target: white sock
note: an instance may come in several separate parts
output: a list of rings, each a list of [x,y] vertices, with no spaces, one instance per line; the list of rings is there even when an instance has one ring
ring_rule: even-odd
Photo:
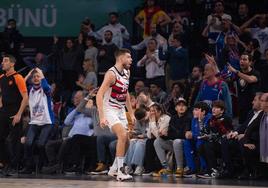
[[[118,166],[117,157],[115,157],[114,161],[111,167],[112,169],[117,170]]]
[[[122,173],[121,168],[123,168],[123,164],[124,164],[125,157],[116,157],[117,159],[117,165],[118,169],[117,167],[118,171],[119,174],[119,172]]]

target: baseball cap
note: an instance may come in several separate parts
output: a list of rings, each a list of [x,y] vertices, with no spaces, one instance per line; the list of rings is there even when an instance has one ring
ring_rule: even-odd
[[[187,101],[182,97],[181,97],[177,100],[176,105],[177,105],[181,103],[184,103],[182,104],[187,105]]]

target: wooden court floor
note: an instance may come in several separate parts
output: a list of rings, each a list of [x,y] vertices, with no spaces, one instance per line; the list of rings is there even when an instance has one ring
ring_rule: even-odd
[[[166,188],[201,188],[234,188],[264,187],[268,187],[268,180],[254,181],[248,181],[226,180],[222,180],[192,179],[166,179],[144,178],[140,177],[136,178],[132,181],[122,182],[118,182],[113,179],[99,176],[95,176],[94,178],[80,177],[78,178],[73,176],[56,177],[20,177],[0,178],[0,188],[92,188],[154,188],[159,188],[157,187]]]

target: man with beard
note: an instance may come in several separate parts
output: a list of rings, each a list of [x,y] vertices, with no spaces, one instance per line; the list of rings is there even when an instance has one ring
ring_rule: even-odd
[[[110,15],[109,16],[110,20],[109,19],[109,24],[103,27],[97,32],[98,38],[100,38],[103,40],[103,44],[106,44],[105,36],[105,32],[108,30],[112,32],[113,34],[112,42],[119,48],[122,48],[124,40],[128,40],[129,38],[129,34],[125,26],[124,26],[120,23],[119,22],[119,16],[117,12],[112,12],[108,14]]]
[[[240,65],[241,71],[237,70],[230,65],[229,65],[228,69],[237,75],[238,91],[238,100],[239,106],[238,104],[239,112],[239,124],[242,124],[246,120],[248,113],[252,108],[251,105],[251,101],[253,101],[256,92],[259,90],[260,76],[259,72],[258,72],[251,67],[252,60],[252,56],[251,55],[247,53],[243,53],[240,58]]]
[[[112,31],[108,30],[106,30],[104,34],[104,38],[105,44],[100,47],[99,49],[99,53],[97,58],[98,64],[98,71],[97,69],[98,77],[98,85],[102,85],[101,84],[104,78],[105,72],[114,65],[115,61],[114,55],[115,51],[119,48],[112,42],[113,36],[113,35]]]
[[[186,82],[186,88],[184,94],[184,95],[188,102],[188,107],[192,107],[193,106],[199,90],[200,86],[202,82],[202,72],[203,74],[202,68],[198,66],[194,66],[192,70],[191,76],[190,77]]]
[[[131,55],[129,50],[125,49],[120,49],[115,53],[116,63],[113,67],[109,69],[105,75],[104,80],[97,94],[96,98],[97,106],[99,111],[100,125],[102,127],[108,126],[112,132],[116,134],[117,138],[116,155],[115,159],[108,173],[109,177],[110,176],[116,177],[118,181],[122,181],[133,178],[129,175],[122,172],[125,155],[127,149],[128,141],[127,124],[128,124],[126,116],[125,108],[126,106],[129,113],[133,123],[135,123],[135,119],[133,111],[131,106],[130,97],[128,92],[130,71],[129,71],[132,61]]]
[[[144,50],[142,49],[147,48],[149,42],[152,38],[156,40],[157,42],[157,50],[160,47],[162,47],[165,52],[167,49],[167,40],[161,35],[157,32],[157,25],[155,24],[151,24],[150,27],[150,35],[147,37],[142,41],[138,44],[137,45],[133,45],[132,48],[132,49],[137,50]]]
[[[54,123],[54,114],[52,108],[51,88],[44,76],[43,72],[39,68],[35,68],[30,71],[25,79],[31,78],[32,87],[29,90],[29,101],[30,117],[29,128],[26,139],[24,156],[25,162],[25,168],[19,173],[26,174],[30,174],[34,171],[32,160],[33,162],[33,151],[34,146],[35,142],[40,152],[39,153],[41,158],[41,162],[44,162],[45,150],[45,146],[47,142],[52,128]]]

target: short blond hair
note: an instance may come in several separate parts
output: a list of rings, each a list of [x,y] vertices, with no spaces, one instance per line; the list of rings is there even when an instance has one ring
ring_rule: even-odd
[[[95,71],[95,67],[94,62],[91,58],[87,58],[85,59],[84,59],[83,63],[86,63],[88,64],[93,68],[89,71]]]

